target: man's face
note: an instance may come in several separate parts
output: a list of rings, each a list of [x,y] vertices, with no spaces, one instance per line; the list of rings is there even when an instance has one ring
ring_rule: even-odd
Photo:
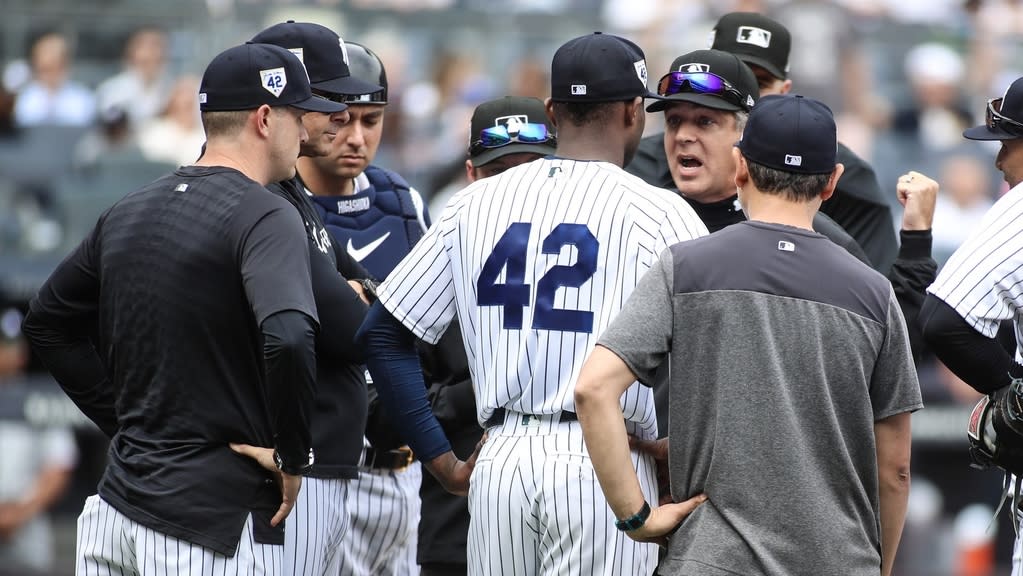
[[[295,166],[302,144],[307,141],[308,136],[302,120],[305,111],[288,106],[274,107],[271,113],[274,117],[273,122],[272,143],[270,153],[270,160],[274,170],[273,178],[269,181],[276,182],[291,179],[295,174]]]
[[[332,144],[342,126],[349,121],[350,113],[346,110],[331,114],[315,112],[306,113],[303,117],[303,124],[308,134],[308,140],[302,144],[300,155],[308,157],[319,157],[326,156],[331,152]]]
[[[996,158],[996,168],[1002,172],[1006,181],[1010,187],[1014,187],[1021,182],[1023,182],[1023,137],[1011,140],[1001,140],[1002,146]]]
[[[467,176],[470,182],[486,178],[497,175],[511,168],[543,157],[543,155],[529,152],[522,152],[518,153],[510,154],[495,159],[483,165],[476,167],[472,165],[471,160],[467,162]]]
[[[385,105],[380,104],[353,104],[348,107],[349,119],[340,125],[327,156],[315,160],[318,166],[327,172],[343,178],[355,178],[372,162],[377,152],[382,135]]]
[[[756,76],[759,88],[760,97],[773,94],[787,94],[791,88],[791,80],[781,79],[774,76],[764,68],[759,66],[747,63]]]
[[[670,103],[665,110],[665,128],[664,143],[667,159],[675,186],[685,196],[698,202],[705,203],[726,199],[735,193],[734,181],[735,165],[731,149],[741,136],[733,112],[708,108],[688,102]]]

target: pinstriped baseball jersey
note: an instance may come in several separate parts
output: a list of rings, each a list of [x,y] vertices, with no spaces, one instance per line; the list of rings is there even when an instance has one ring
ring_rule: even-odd
[[[548,157],[510,169],[498,176],[476,182],[453,197],[440,220],[395,269],[378,291],[382,304],[415,335],[431,343],[436,342],[457,313],[460,320],[476,393],[479,422],[485,422],[498,407],[526,414],[548,414],[575,410],[572,390],[582,364],[600,335],[643,275],[668,245],[707,234],[706,227],[678,195],[649,185],[609,163]],[[639,424],[645,434],[655,432],[654,409],[650,392],[634,384],[621,399],[625,418]]]
[[[943,267],[928,291],[952,307],[977,331],[990,338],[996,337],[1000,320],[1013,319],[1018,341],[1023,342],[1021,327],[1023,316],[1023,233],[1023,185],[1017,185],[1005,195],[987,212],[980,226],[955,252]],[[1017,361],[1022,358],[1017,348]]]

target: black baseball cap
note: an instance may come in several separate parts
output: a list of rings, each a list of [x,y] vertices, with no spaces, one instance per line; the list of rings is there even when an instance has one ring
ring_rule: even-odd
[[[552,60],[551,81],[551,100],[562,102],[607,102],[628,100],[637,96],[656,97],[649,91],[645,56],[641,48],[629,40],[613,35],[596,32],[589,35],[574,38],[558,48]]]
[[[751,69],[734,54],[718,50],[698,50],[678,57],[673,62],[667,76],[673,73],[711,73],[728,82],[737,93],[725,95],[700,91],[690,83],[690,90],[682,90],[666,96],[657,96],[658,100],[647,107],[648,113],[664,110],[671,101],[685,101],[709,108],[730,111],[749,111],[759,98],[759,86],[756,78]]]
[[[714,27],[711,48],[732,53],[748,64],[762,67],[779,80],[788,78],[789,65],[788,61],[791,48],[791,35],[786,27],[780,23],[759,13],[747,12],[734,12],[723,15]]]
[[[1009,140],[1023,138],[1023,77],[1015,80],[1005,92],[1002,98],[989,101],[984,125],[968,128],[962,133],[965,138],[973,140]]]
[[[201,111],[231,111],[256,109],[262,105],[277,106],[290,106],[309,111],[331,113],[343,111],[348,106],[313,96],[306,71],[301,61],[289,50],[270,44],[247,43],[226,50],[217,55],[206,68],[200,84],[199,102]]]
[[[252,42],[272,44],[288,49],[302,61],[306,68],[312,88],[338,94],[345,94],[380,91],[382,87],[365,81],[351,74],[349,57],[343,39],[328,28],[314,23],[298,23],[290,20],[270,27],[252,37]]]
[[[837,130],[832,111],[823,102],[797,95],[767,95],[758,101],[751,112],[738,147],[747,160],[785,172],[810,175],[831,173],[835,169],[837,149]]]
[[[506,155],[521,153],[533,153],[546,156],[554,153],[556,148],[555,129],[547,117],[544,104],[541,100],[531,97],[522,97],[507,96],[485,102],[476,107],[472,116],[469,143],[469,156],[476,168]],[[481,136],[484,130],[502,126],[511,136],[520,134],[520,127],[529,124],[545,126],[548,138],[540,142],[529,142],[515,141],[495,147],[480,146]]]

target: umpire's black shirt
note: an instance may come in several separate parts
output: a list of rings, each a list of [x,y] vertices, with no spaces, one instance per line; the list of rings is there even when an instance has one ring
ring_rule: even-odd
[[[109,464],[99,484],[99,495],[128,518],[155,530],[233,557],[246,517],[252,512],[256,542],[283,544],[283,524],[274,529],[268,523],[280,503],[280,491],[256,461],[231,451],[228,442],[309,449],[305,403],[315,385],[311,354],[305,355],[309,367],[286,366],[287,378],[267,378],[265,369],[279,366],[270,355],[265,362],[261,324],[272,315],[303,313],[313,322],[318,318],[311,289],[309,255],[301,220],[291,205],[232,168],[186,166],[125,197],[100,217],[94,230],[56,270],[30,305],[25,333],[60,383],[82,410],[112,436]]]
[[[368,308],[345,280],[367,278],[370,274],[344,251],[336,248],[321,218],[305,191],[303,182],[297,176],[291,180],[270,185],[270,190],[290,202],[298,211],[304,222],[308,239],[313,290],[320,322],[316,343],[317,389],[310,427],[316,462],[307,476],[322,478],[356,478],[363,447],[363,432],[367,422],[368,404],[363,364],[365,360],[361,348],[353,342]]]

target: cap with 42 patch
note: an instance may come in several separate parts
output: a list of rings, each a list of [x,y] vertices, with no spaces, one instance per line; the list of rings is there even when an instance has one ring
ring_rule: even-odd
[[[607,102],[627,100],[636,97],[655,97],[648,89],[648,77],[644,52],[638,45],[624,38],[599,32],[575,38],[558,48],[553,58],[551,74],[551,97],[553,101],[576,102]]]

